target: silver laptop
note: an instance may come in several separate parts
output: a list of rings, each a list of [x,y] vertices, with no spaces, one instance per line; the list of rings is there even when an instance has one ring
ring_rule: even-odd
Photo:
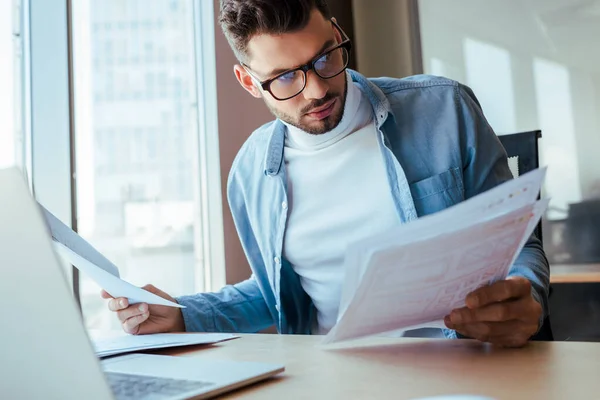
[[[201,354],[197,357],[177,357],[141,354],[133,354],[99,361],[95,354],[57,257],[40,210],[30,194],[24,178],[17,169],[0,170],[0,305],[2,309],[0,329],[0,399],[182,399],[211,397],[267,378],[283,371],[284,366],[230,361],[210,360]]]

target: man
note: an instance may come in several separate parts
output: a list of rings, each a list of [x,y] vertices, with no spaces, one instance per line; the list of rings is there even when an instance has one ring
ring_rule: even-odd
[[[475,96],[467,87],[443,78],[420,76],[404,79],[368,79],[346,68],[351,42],[330,14],[325,0],[224,0],[221,5],[220,24],[240,63],[233,68],[238,81],[249,94],[262,99],[277,119],[257,129],[248,139],[233,163],[228,182],[228,199],[236,227],[254,275],[249,280],[212,292],[174,298],[150,285],[144,288],[186,306],[184,310],[145,304],[128,307],[126,299],[110,299],[109,308],[117,313],[125,331],[135,334],[175,331],[212,331],[257,332],[275,324],[280,333],[325,334],[335,325],[344,275],[343,258],[346,247],[353,242],[451,206],[487,190],[511,178],[505,152],[484,117]],[[549,269],[539,240],[532,236],[505,280],[480,289],[466,297],[467,307],[452,312],[445,320],[447,337],[465,336],[504,346],[522,346],[538,330],[547,312]]]

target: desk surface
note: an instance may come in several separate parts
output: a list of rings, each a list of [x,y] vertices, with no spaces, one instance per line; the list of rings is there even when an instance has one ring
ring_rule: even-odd
[[[587,283],[600,282],[600,264],[574,264],[570,265],[554,264],[550,266],[551,276],[551,283]]]
[[[287,370],[279,377],[230,394],[227,399],[289,399],[302,398],[337,399],[377,399],[382,398],[407,399],[446,394],[473,394],[489,396],[495,399],[600,399],[600,344],[569,342],[538,342],[521,349],[501,349],[470,340],[455,340],[397,339],[379,338],[361,342],[362,348],[327,350],[317,347],[319,336],[264,335],[243,335],[238,339],[207,348],[165,351],[161,353],[245,361],[258,361],[284,364]]]

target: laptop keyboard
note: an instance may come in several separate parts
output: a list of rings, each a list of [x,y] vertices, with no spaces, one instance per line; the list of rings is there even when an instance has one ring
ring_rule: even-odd
[[[139,399],[168,399],[177,398],[185,393],[192,391],[196,391],[214,385],[214,383],[209,382],[174,379],[110,372],[105,372],[113,393],[118,400]]]

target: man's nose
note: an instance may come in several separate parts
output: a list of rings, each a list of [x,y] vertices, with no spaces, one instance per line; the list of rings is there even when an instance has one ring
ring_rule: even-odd
[[[303,96],[308,100],[320,99],[324,97],[327,93],[329,89],[329,85],[313,71],[309,71],[306,78],[307,80],[305,88],[303,92]]]

